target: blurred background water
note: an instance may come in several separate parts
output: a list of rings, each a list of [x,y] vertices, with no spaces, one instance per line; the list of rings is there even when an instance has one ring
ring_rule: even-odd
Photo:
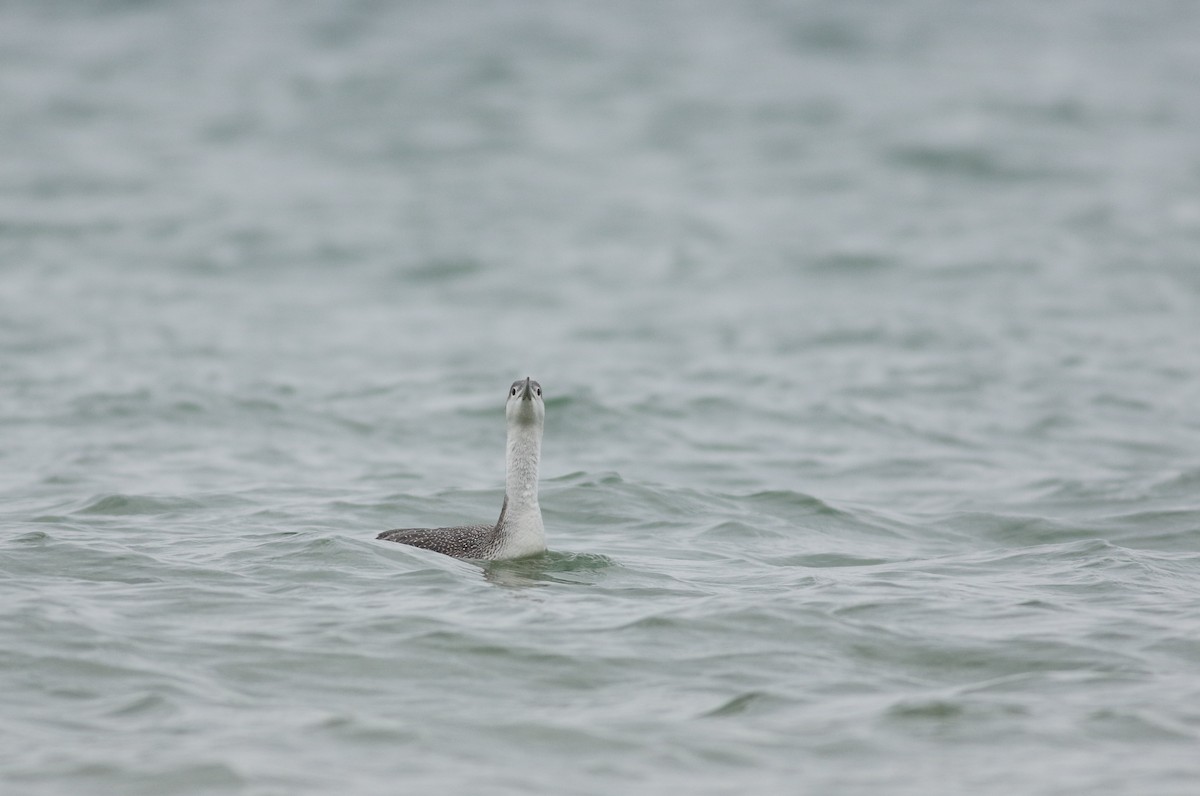
[[[375,793],[1196,793],[1200,768],[1200,7],[1190,2],[464,2],[13,2],[0,6],[0,780],[9,794]],[[480,566],[373,540],[387,527],[492,521],[502,500],[504,390],[525,374],[540,379],[548,394],[542,501],[551,553],[525,562]]]

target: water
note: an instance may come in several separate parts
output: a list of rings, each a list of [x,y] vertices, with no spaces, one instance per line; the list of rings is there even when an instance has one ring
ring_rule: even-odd
[[[1037,3],[5,3],[0,10],[0,787],[12,794],[766,793],[1187,794],[1200,780],[1200,143],[1200,13],[1194,3]],[[530,374],[547,392],[542,498],[551,552],[535,560],[480,566],[373,540],[384,528],[494,520],[502,498],[505,389]]]

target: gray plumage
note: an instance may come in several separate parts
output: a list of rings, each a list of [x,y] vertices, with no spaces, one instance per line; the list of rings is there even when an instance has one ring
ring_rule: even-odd
[[[458,558],[488,559],[492,557],[504,531],[504,517],[507,500],[506,495],[499,519],[495,525],[480,525],[433,528],[394,529],[380,533],[376,538],[431,550]]]
[[[494,526],[485,526],[480,525],[427,529],[397,529],[380,533],[376,539],[390,541],[431,550],[455,557],[482,559],[487,557],[485,552],[488,539],[495,529]]]

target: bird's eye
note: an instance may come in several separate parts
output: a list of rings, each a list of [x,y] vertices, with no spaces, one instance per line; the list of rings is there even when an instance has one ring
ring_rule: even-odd
[[[539,386],[536,390],[537,395],[540,396],[542,395],[542,391],[540,387]]]
[[[515,396],[517,393],[517,388],[513,387],[510,392],[510,395]]]

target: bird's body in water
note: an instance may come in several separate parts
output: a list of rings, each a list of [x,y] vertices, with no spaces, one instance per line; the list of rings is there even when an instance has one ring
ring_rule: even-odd
[[[544,529],[538,498],[538,474],[544,422],[544,404],[540,384],[528,378],[512,383],[506,403],[507,438],[505,498],[496,524],[424,529],[400,529],[383,532],[377,538],[432,550],[460,558],[496,560],[519,558],[537,554],[545,551]]]

